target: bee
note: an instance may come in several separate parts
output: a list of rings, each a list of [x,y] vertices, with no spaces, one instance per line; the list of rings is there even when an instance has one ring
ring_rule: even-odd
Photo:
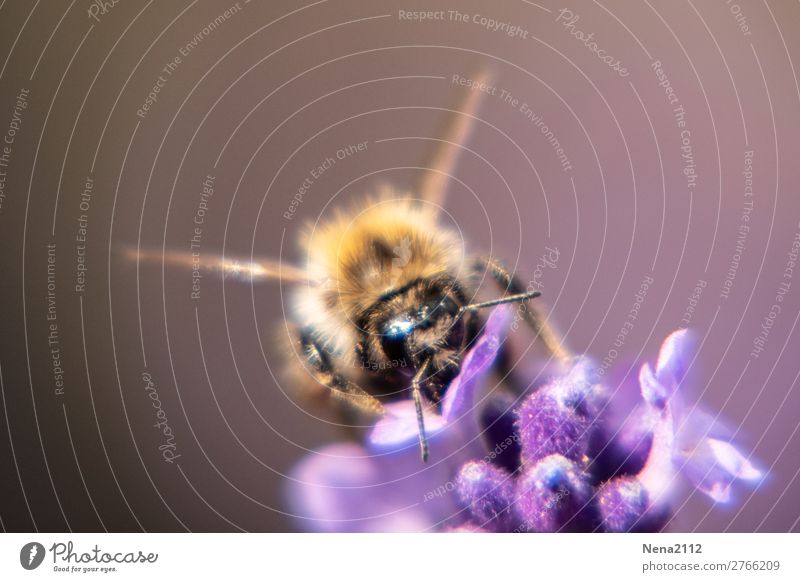
[[[375,417],[385,414],[384,403],[413,398],[418,426],[420,451],[423,462],[428,461],[429,451],[425,428],[425,408],[438,406],[482,326],[481,309],[505,303],[524,302],[539,296],[539,292],[526,290],[521,281],[500,262],[488,257],[467,257],[462,239],[438,221],[448,179],[456,164],[461,146],[468,140],[483,91],[470,90],[447,124],[442,140],[415,192],[402,194],[386,187],[378,196],[347,211],[338,211],[331,219],[307,231],[300,242],[307,263],[302,267],[266,260],[256,262],[227,260],[205,261],[204,268],[216,268],[223,276],[247,279],[276,279],[295,285],[292,293],[294,352],[302,361],[292,381],[303,392],[319,396],[343,410]],[[566,359],[564,350],[537,310],[527,305],[521,315],[555,358]],[[191,258],[179,253],[144,253],[138,249],[131,254],[138,260],[154,259],[188,266]],[[487,273],[502,296],[486,301],[475,301],[482,281]]]

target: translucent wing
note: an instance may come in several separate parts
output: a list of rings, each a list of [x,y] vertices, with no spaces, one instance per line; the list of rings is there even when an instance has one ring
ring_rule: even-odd
[[[463,100],[449,119],[434,155],[427,165],[428,169],[422,177],[419,187],[419,194],[422,199],[440,206],[444,201],[447,189],[448,180],[456,165],[464,143],[468,140],[475,123],[477,113],[483,99],[488,94],[478,88],[468,88]],[[471,78],[478,87],[489,85],[491,78],[487,70],[481,70]]]
[[[232,278],[244,281],[255,281],[273,279],[279,280],[285,283],[300,283],[310,285],[322,285],[321,281],[309,278],[305,270],[296,266],[269,259],[260,259],[253,261],[247,259],[225,258],[217,256],[195,255],[185,252],[168,251],[138,250],[134,248],[126,251],[127,258],[133,261],[154,264],[162,262],[172,266],[202,270],[204,275],[210,272],[215,273],[223,278]]]

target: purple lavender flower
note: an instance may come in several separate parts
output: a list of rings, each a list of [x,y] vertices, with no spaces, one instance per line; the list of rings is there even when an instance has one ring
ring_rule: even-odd
[[[302,461],[294,471],[288,494],[293,509],[304,529],[327,531],[657,531],[667,522],[677,486],[683,478],[716,502],[729,502],[735,481],[758,482],[763,473],[741,453],[707,412],[684,405],[679,389],[693,356],[693,342],[687,329],[674,332],[663,343],[654,369],[646,362],[639,370],[637,391],[642,401],[619,423],[612,412],[629,385],[617,386],[613,393],[599,382],[589,358],[576,358],[547,383],[517,397],[491,389],[486,380],[505,337],[512,311],[500,306],[489,317],[483,334],[463,361],[462,370],[449,387],[439,411],[432,408],[425,412],[432,459],[428,465],[419,461],[417,425],[411,400],[388,404],[386,413],[363,444],[346,443],[327,446]]]
[[[523,465],[522,472],[517,481],[516,499],[514,507],[519,523],[515,526],[521,531],[581,531],[591,527],[594,521],[592,502],[593,489],[590,482],[591,476],[581,468],[582,464],[559,454],[552,454],[533,463]]]
[[[473,517],[479,523],[490,527],[495,531],[505,531],[514,525],[515,521],[514,515],[512,510],[515,497],[515,481],[506,470],[483,460],[479,461],[469,461],[462,466],[456,480],[456,488],[460,501],[466,506]]]

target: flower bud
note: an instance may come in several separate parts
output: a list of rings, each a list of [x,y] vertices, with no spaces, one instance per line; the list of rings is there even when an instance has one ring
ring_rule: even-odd
[[[518,429],[522,446],[521,458],[523,465],[532,465],[544,458],[554,454],[562,455],[567,458],[580,463],[585,463],[589,444],[591,422],[585,417],[576,412],[573,408],[560,402],[550,394],[546,388],[529,397],[518,409]]]
[[[472,461],[463,465],[456,479],[456,487],[457,493],[462,502],[468,507],[476,523],[482,528],[498,531],[508,531],[511,520],[511,508],[514,490],[512,477],[504,470],[484,461]]]
[[[516,492],[515,509],[526,531],[547,532],[585,530],[593,520],[592,515],[593,509],[590,503],[592,492],[587,476],[575,463],[562,455],[554,454],[543,459],[525,471],[518,480]]]

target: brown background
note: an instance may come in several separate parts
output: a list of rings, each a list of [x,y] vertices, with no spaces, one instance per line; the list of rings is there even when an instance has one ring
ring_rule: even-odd
[[[142,248],[186,250],[204,178],[211,173],[216,183],[202,238],[202,253],[298,259],[295,243],[303,222],[318,219],[385,182],[411,189],[451,107],[466,93],[450,79],[490,65],[497,83],[541,115],[566,152],[573,168],[565,173],[545,137],[521,112],[494,96],[487,100],[447,203],[448,221],[461,230],[471,250],[494,253],[529,274],[547,244],[561,252],[557,267],[543,273],[545,298],[573,350],[603,358],[612,346],[645,276],[655,279],[616,363],[652,358],[663,336],[679,326],[696,281],[708,281],[691,322],[703,339],[690,396],[721,414],[771,475],[760,491],[731,507],[714,509],[697,493],[678,509],[674,530],[797,531],[800,508],[797,364],[800,281],[794,280],[759,358],[748,355],[774,300],[800,220],[797,66],[800,6],[789,2],[740,2],[751,35],[743,35],[727,2],[573,2],[566,6],[581,17],[576,25],[628,68],[629,77],[616,75],[555,20],[562,4],[508,2],[250,2],[200,42],[169,77],[144,120],[136,114],[168,60],[232,4],[221,2],[120,2],[94,22],[87,13],[91,2],[6,2],[0,7],[1,133],[6,132],[20,88],[30,88],[29,104],[13,147],[0,218],[2,408],[0,419],[0,518],[5,530],[293,530],[299,526],[284,513],[285,474],[305,452],[338,437],[332,425],[294,406],[275,379],[282,357],[275,345],[285,304],[279,285],[203,279],[200,301],[190,300],[191,276],[185,270],[148,265],[139,271],[122,254],[141,237]],[[55,395],[47,340],[46,245],[52,241],[57,246],[57,318],[66,384],[63,396]],[[685,110],[699,181],[691,195],[687,189],[675,118],[650,64],[659,59]],[[754,150],[754,207],[741,261],[728,300],[719,297],[734,252],[742,214],[744,150]],[[523,27],[528,38],[511,37],[473,23],[401,21],[397,11],[424,8],[478,14]],[[75,238],[81,191],[89,174],[95,183],[88,219],[87,290],[75,293]],[[140,375],[151,373],[182,457],[172,465],[161,460],[155,417]],[[339,162],[315,182],[290,222],[282,216],[309,171],[341,147],[363,141],[368,149]]]

